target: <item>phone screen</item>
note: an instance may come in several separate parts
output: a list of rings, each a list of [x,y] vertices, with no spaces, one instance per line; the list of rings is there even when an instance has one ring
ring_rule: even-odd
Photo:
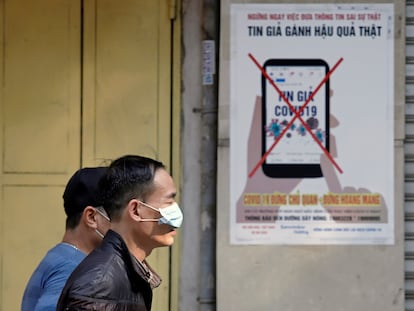
[[[279,93],[268,79],[262,74],[263,128],[262,153],[263,155],[273,148],[267,155],[262,165],[264,173],[270,177],[301,178],[322,177],[320,166],[320,155],[324,152],[321,146],[329,151],[329,80],[324,81],[328,71],[328,66],[325,61],[317,59],[270,59],[265,62],[264,70],[284,96]],[[298,118],[292,110],[301,111]],[[321,88],[315,92],[316,88],[324,80]],[[279,139],[275,146],[273,143]]]

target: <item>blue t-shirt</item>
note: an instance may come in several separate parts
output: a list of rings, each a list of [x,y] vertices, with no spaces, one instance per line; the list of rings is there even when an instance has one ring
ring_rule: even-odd
[[[21,306],[21,311],[55,311],[62,290],[69,276],[79,263],[84,259],[86,255],[77,249],[66,243],[59,243],[56,246],[49,250],[36,269],[33,273],[25,289]]]

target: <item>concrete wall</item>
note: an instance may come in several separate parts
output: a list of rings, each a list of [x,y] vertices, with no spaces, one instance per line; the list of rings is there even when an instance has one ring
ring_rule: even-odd
[[[182,162],[183,166],[181,196],[180,202],[184,209],[185,219],[181,230],[182,244],[182,253],[180,280],[179,311],[191,311],[198,310],[200,255],[200,202],[201,180],[200,156],[201,118],[199,113],[193,112],[201,107],[202,103],[201,70],[201,28],[200,24],[201,6],[201,1],[185,0],[182,4],[182,17],[183,23],[182,38],[183,42],[182,51],[182,135]]]
[[[278,245],[236,246],[230,244],[229,235],[230,218],[229,181],[229,146],[219,143],[218,152],[218,171],[217,236],[217,311],[247,310],[266,311],[273,310],[296,311],[302,310],[313,311],[364,311],[368,310],[385,311],[404,311],[404,201],[403,146],[402,142],[404,135],[404,70],[405,59],[404,22],[404,1],[381,1],[381,3],[395,3],[395,109],[395,181],[395,185],[389,185],[395,189],[395,245],[371,245],[282,246]],[[247,3],[247,1],[227,1],[222,1],[221,14],[220,83],[219,114],[219,141],[224,142],[229,139],[229,105],[230,91],[229,66],[230,20],[229,11],[231,3]],[[308,1],[282,1],[286,3],[305,3]],[[313,3],[330,3],[338,1],[314,1]],[[274,1],[260,1],[260,3],[274,3]],[[367,3],[375,1],[363,1]]]

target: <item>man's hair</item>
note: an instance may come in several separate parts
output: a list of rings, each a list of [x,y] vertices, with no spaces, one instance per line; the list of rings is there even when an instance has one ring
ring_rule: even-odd
[[[66,222],[66,229],[74,229],[79,225],[83,212],[79,213],[78,213],[68,216],[67,215]]]
[[[160,168],[165,169],[165,166],[160,162],[153,159],[136,155],[126,155],[113,161],[108,168],[106,173],[100,182],[100,187],[102,195],[103,206],[111,220],[118,220],[123,209],[130,200],[136,198],[145,202],[145,197],[153,191],[153,183],[155,172]]]
[[[67,216],[66,221],[66,229],[74,229],[79,225],[84,209],[88,206],[92,206],[97,207],[102,205],[99,190],[99,179],[105,174],[107,167],[87,167],[85,168],[81,168],[76,171],[69,180],[63,193],[64,209]]]

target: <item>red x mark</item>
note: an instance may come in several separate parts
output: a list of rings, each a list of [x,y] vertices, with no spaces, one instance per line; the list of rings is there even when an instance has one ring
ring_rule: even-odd
[[[289,107],[289,108],[295,115],[285,128],[262,157],[260,160],[249,174],[249,178],[253,176],[260,166],[262,165],[266,158],[281,139],[294,122],[297,117],[303,125],[328,158],[341,174],[343,172],[342,170],[332,157],[327,149],[323,146],[319,140],[311,130],[307,124],[300,116],[301,113],[319,90],[326,82],[330,76],[343,60],[341,57],[334,66],[327,74],[314,91],[309,97],[298,111],[295,109],[283,93],[269,76],[262,66],[258,62],[250,52],[248,55],[260,70],[265,77],[272,85],[278,93],[279,95]]]

